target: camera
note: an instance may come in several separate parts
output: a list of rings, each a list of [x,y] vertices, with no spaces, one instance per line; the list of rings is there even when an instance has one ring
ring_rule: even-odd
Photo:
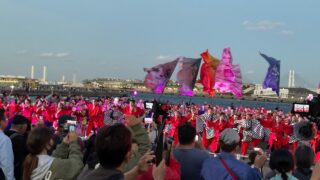
[[[153,103],[151,102],[146,102],[148,101],[144,102],[144,108],[148,110],[151,110],[153,107]]]

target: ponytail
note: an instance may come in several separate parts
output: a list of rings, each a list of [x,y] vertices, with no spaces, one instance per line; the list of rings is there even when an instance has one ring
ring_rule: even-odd
[[[37,168],[39,159],[38,159],[37,155],[38,155],[45,150],[51,139],[53,135],[53,130],[52,132],[49,128],[43,127],[38,127],[33,130],[30,133],[28,137],[27,144],[28,149],[30,153],[25,159],[23,166],[23,180],[31,180],[31,176],[33,171]]]
[[[33,171],[38,165],[38,157],[35,155],[29,154],[25,159],[23,166],[23,180],[31,180],[31,176]]]
[[[287,176],[286,172],[281,172],[281,176],[282,180],[288,180],[288,176]]]

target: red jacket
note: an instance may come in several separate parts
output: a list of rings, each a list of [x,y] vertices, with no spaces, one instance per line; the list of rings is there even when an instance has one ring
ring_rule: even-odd
[[[89,104],[88,106],[89,116],[90,120],[97,121],[101,121],[101,114],[103,114],[101,106],[98,105],[94,106],[93,104]]]
[[[139,117],[143,116],[144,112],[143,110],[137,107],[136,106],[136,110],[134,111],[131,110],[130,106],[126,106],[125,108],[119,110],[124,114],[127,115],[135,115],[133,116]]]
[[[186,117],[185,115],[185,121],[189,121],[190,125],[194,127],[196,127],[196,122],[197,116],[198,115],[194,114],[193,118],[191,112],[190,115],[189,113]]]
[[[56,118],[58,118],[63,115],[71,115],[71,111],[68,109],[63,109],[59,111],[59,109],[56,114]]]
[[[283,127],[283,131],[286,135],[291,136],[293,133],[293,126],[290,124],[285,124],[284,122]]]
[[[54,106],[50,106],[52,107],[48,106],[46,107],[47,115],[47,119],[49,122],[53,122],[58,118],[55,117],[56,113],[56,107]]]
[[[31,123],[33,114],[35,112],[34,107],[30,105],[31,106],[25,107],[23,107],[22,113],[23,117],[24,115]]]

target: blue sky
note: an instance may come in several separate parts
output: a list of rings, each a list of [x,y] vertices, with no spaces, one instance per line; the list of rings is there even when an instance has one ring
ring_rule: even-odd
[[[318,54],[320,50],[320,25],[318,10],[320,6],[320,1],[314,0],[273,0],[265,1],[247,0],[235,1],[227,0],[223,1],[211,0],[163,0],[159,1],[151,0],[63,0],[45,1],[41,0],[19,1],[0,0],[0,74],[6,74],[30,76],[31,65],[35,65],[35,75],[40,78],[43,64],[47,66],[48,80],[60,80],[63,74],[68,80],[72,80],[72,74],[76,74],[79,81],[87,78],[106,77],[133,78],[143,79],[145,74],[142,69],[182,56],[197,58],[201,52],[208,48],[213,56],[220,58],[224,47],[231,47],[235,65],[240,63],[243,76],[253,82],[262,82],[269,65],[259,55],[259,51],[281,60],[282,83],[287,85],[288,70],[293,69],[312,86],[316,86],[320,80]]]

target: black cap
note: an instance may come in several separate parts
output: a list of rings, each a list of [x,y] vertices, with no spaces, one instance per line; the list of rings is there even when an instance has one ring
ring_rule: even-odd
[[[12,124],[17,125],[21,125],[28,124],[31,122],[24,116],[20,115],[16,115],[13,117]]]
[[[58,119],[58,125],[59,127],[63,127],[65,123],[67,123],[68,120],[74,120],[74,118],[72,116],[68,115],[61,115]]]

